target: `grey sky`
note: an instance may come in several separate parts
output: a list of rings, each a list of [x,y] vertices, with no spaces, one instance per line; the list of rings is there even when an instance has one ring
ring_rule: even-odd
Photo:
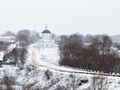
[[[11,31],[15,31],[15,32],[22,29],[27,29],[34,30],[40,32],[44,29],[45,24],[48,24],[49,29],[54,33],[57,34],[67,34],[76,33],[78,32],[85,35],[86,34],[101,34],[105,33],[111,35],[120,34],[120,0],[0,0],[0,30],[1,32],[9,30]]]

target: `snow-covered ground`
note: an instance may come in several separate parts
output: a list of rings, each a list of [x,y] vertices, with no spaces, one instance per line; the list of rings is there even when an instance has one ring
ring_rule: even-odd
[[[39,49],[37,55],[38,53],[38,55],[40,59],[41,60],[51,63],[58,65],[59,61],[59,51],[57,47],[55,48],[49,48]]]
[[[0,83],[5,75],[13,79],[11,79],[12,82],[16,82],[12,85],[15,86],[16,86],[16,90],[54,90],[120,90],[120,77],[106,76],[101,76],[89,74],[73,73],[71,73],[71,71],[80,72],[80,71],[84,72],[82,70],[74,69],[75,68],[62,67],[58,65],[59,60],[59,56],[58,53],[57,49],[50,49],[42,50],[32,47],[28,47],[28,53],[27,57],[28,57],[25,65],[25,69],[21,70],[20,71],[17,67],[1,68],[0,69]],[[58,56],[56,56],[57,54]]]
[[[32,47],[30,49],[32,53],[30,54],[33,54],[29,56],[32,56],[32,63],[37,66],[42,67],[48,68],[49,69],[56,70],[64,72],[87,72],[79,69],[73,68],[68,67],[70,68],[63,66],[61,66],[57,63],[59,63],[59,53],[57,48],[53,48],[49,49],[51,48],[41,49],[43,50],[36,49]],[[44,59],[43,57],[44,54]]]
[[[101,77],[93,75],[87,74],[70,73],[66,72],[60,72],[55,70],[39,67],[35,67],[32,65],[27,65],[25,69],[24,70],[20,70],[16,68],[0,69],[0,80],[2,80],[2,79],[6,74],[10,77],[15,77],[11,80],[16,83],[14,84],[17,85],[18,89],[15,90],[25,90],[22,88],[26,88],[26,90],[120,90],[120,78],[116,77],[110,77],[112,76],[105,77]]]
[[[80,76],[79,78],[79,79],[75,79],[77,78],[74,79],[78,80],[77,82],[75,80],[75,83],[76,83],[80,82],[79,81],[80,78],[81,81],[81,79],[86,80],[87,78],[88,82],[87,83],[82,85],[82,83],[79,87],[79,85],[77,86],[75,85],[75,87],[78,87],[74,90],[79,90],[86,89],[88,90],[88,86],[90,90],[93,90],[93,88],[97,88],[95,89],[98,90],[98,88],[105,90],[112,90],[114,87],[114,90],[119,90],[120,88],[120,79],[119,77],[115,77],[109,76],[108,77],[102,76],[98,76],[87,74],[80,74],[72,73],[73,76],[76,77]],[[34,59],[33,64],[39,66],[39,68],[46,67],[43,69],[46,69],[54,71],[54,73],[64,74],[67,75],[63,78],[68,78],[67,74],[68,76],[68,74],[71,75],[71,72],[71,71],[76,72],[83,72],[82,70],[78,70],[71,68],[57,66],[55,63],[51,63],[50,61],[47,61],[48,57],[47,59],[47,55],[45,59],[46,59],[46,60],[40,58],[40,53],[43,53],[39,50],[34,48],[32,49],[34,53],[33,55],[35,55],[33,59],[33,61]],[[46,51],[42,54],[49,54],[49,49],[48,51],[46,48]],[[50,54],[53,58],[54,57],[56,56],[52,56],[55,54]],[[69,89],[67,90],[73,90],[73,88]],[[67,82],[63,81],[65,84],[66,86],[66,83]],[[58,61],[59,63],[59,59],[57,59]],[[73,80],[72,83],[73,85]],[[51,60],[53,59],[49,59]],[[86,72],[85,70],[84,72]],[[54,78],[56,78],[55,76]],[[70,81],[69,83],[71,83]],[[94,84],[96,85],[93,85]]]
[[[0,53],[0,60],[3,61],[3,57],[4,53],[2,50]]]

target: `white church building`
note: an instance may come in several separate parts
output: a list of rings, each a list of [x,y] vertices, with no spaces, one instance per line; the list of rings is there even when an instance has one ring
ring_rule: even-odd
[[[46,29],[42,31],[40,35],[41,37],[41,38],[37,43],[37,49],[40,49],[38,50],[39,52],[39,56],[40,60],[44,60],[44,61],[56,64],[58,64],[59,58],[59,50],[57,42],[55,41],[55,37],[53,33],[52,33],[47,29],[47,25],[45,28]]]
[[[41,40],[40,38],[39,43],[40,48],[44,49],[45,48],[53,48],[58,46],[54,39],[53,38],[53,34],[47,29],[47,25],[45,29],[46,30],[43,30],[40,36],[41,36]]]

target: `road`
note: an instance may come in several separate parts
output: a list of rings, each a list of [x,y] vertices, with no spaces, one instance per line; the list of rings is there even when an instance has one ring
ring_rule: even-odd
[[[38,58],[37,59],[37,55],[36,51],[37,53],[36,49],[32,48],[31,47],[32,53],[32,63],[37,66],[39,67],[43,67],[49,69],[58,71],[62,72],[73,73],[86,74],[96,75],[103,76],[109,76],[120,77],[120,74],[113,74],[105,73],[95,72],[89,71],[85,71],[78,69],[77,69],[73,68],[75,69],[61,66],[59,66],[45,62],[41,60],[37,60]]]
[[[37,56],[36,50],[34,48],[30,49],[32,50],[32,63],[37,66],[41,67],[45,67],[45,68],[54,70],[64,72],[74,72],[72,73],[76,72],[80,72],[80,70],[75,70],[71,68],[63,67],[61,65],[61,67],[54,64],[48,63],[41,60],[36,60],[38,59]],[[40,64],[40,62],[41,62],[41,63]]]

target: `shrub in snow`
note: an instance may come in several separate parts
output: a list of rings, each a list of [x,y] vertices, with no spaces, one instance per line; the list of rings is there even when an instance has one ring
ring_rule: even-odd
[[[6,53],[3,57],[3,62],[6,63],[7,63],[18,66],[21,70],[22,69],[25,68],[22,66],[24,66],[27,54],[27,49],[25,48],[13,48],[13,50],[8,53]]]
[[[34,65],[30,64],[31,65],[27,65],[25,69],[26,69],[26,71],[30,72],[36,68]]]
[[[6,90],[13,90],[12,85],[16,84],[15,83],[15,79],[13,79],[13,78],[6,75],[5,75],[2,80],[1,85],[1,90],[4,88],[6,88]],[[5,87],[2,87],[3,86]]]
[[[47,71],[46,69],[45,74],[47,80],[51,79],[52,75],[52,74],[48,69]]]

